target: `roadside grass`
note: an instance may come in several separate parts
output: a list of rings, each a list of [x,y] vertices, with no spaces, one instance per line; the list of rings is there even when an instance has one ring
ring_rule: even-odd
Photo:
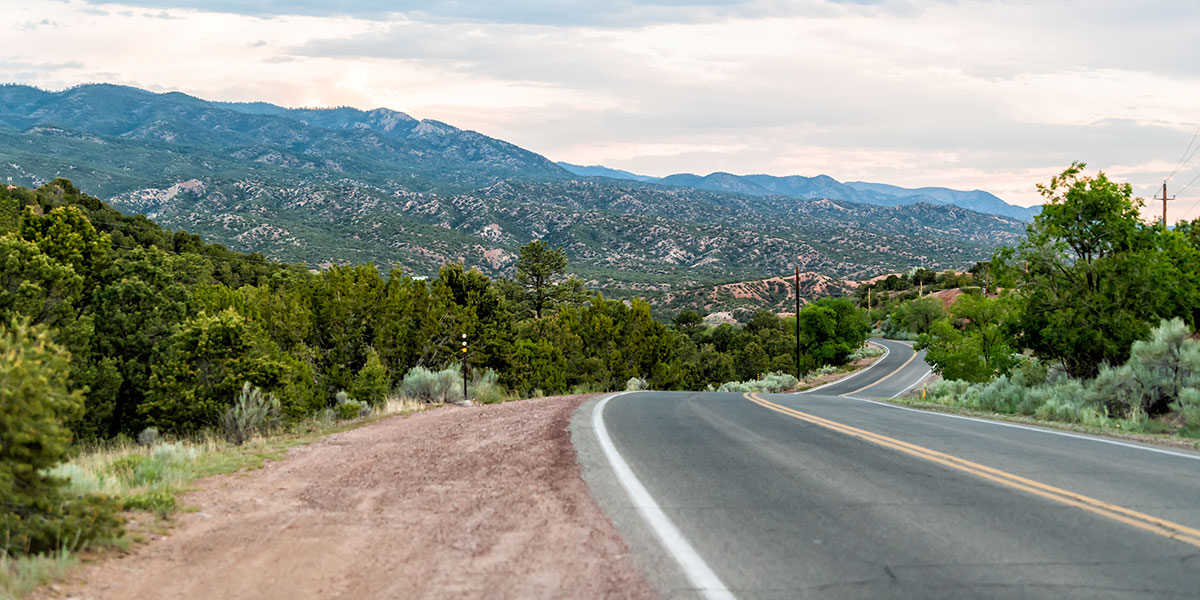
[[[173,515],[186,508],[180,504],[179,495],[195,489],[196,479],[260,468],[269,461],[280,459],[291,449],[339,432],[350,430],[396,415],[406,415],[440,406],[399,396],[390,396],[371,415],[349,420],[336,420],[322,414],[252,439],[241,445],[232,444],[213,431],[176,439],[167,438],[150,445],[141,445],[126,437],[100,444],[80,446],[72,459],[53,468],[50,472],[67,480],[67,488],[72,495],[99,494],[119,498],[127,517],[126,533],[121,539],[106,540],[86,548],[68,547],[51,554],[13,557],[0,553],[0,599],[21,599],[39,586],[62,580],[79,561],[81,552],[86,551],[85,559],[103,558],[125,551],[148,536],[166,532]]]
[[[1042,410],[1030,415],[1001,412],[965,406],[951,402],[942,402],[929,394],[923,401],[920,387],[904,396],[879,401],[925,410],[1040,427],[1090,435],[1116,438],[1167,447],[1191,450],[1200,450],[1200,428],[1190,427],[1178,427],[1167,420],[1147,417],[1144,413],[1135,414],[1131,419],[1115,418],[1093,410],[1080,410],[1077,414],[1073,407],[1060,407]],[[1069,420],[1058,418],[1061,411],[1070,411]]]
[[[43,555],[31,556],[14,559],[0,552],[0,598],[11,599],[20,598],[41,586],[63,579],[79,561],[67,550],[60,551]]]

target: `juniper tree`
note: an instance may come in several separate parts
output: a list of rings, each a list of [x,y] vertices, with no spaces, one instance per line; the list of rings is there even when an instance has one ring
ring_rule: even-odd
[[[538,240],[521,247],[517,265],[516,278],[526,289],[532,303],[536,318],[542,318],[543,309],[547,308],[547,304],[552,295],[553,281],[554,277],[565,272],[568,262],[562,248],[555,249]]]

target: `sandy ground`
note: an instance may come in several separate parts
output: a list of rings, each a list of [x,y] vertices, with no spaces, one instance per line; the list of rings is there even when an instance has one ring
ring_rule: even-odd
[[[135,549],[130,555],[84,566],[57,595],[75,598],[455,598],[648,598],[654,595],[610,522],[588,495],[567,430],[571,414],[584,398],[576,396],[538,399],[500,405],[464,408],[449,407],[383,421],[292,450],[286,458],[249,473],[210,478],[184,500],[198,511],[180,515],[170,534]]]

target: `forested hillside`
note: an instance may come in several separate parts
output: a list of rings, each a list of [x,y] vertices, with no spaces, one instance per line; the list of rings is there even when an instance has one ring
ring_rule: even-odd
[[[683,311],[668,325],[653,319],[647,302],[610,300],[563,275],[569,262],[563,250],[538,242],[523,246],[512,277],[492,278],[460,263],[443,264],[433,279],[413,278],[396,268],[384,273],[370,263],[313,270],[231,251],[188,233],[163,229],[142,215],[126,216],[60,178],[40,188],[0,187],[0,355],[0,401],[0,491],[9,499],[0,512],[3,552],[14,554],[61,549],[68,534],[75,545],[116,530],[112,498],[72,492],[49,470],[66,456],[73,442],[217,431],[239,444],[272,423],[292,423],[317,415],[330,419],[359,417],[397,392],[428,401],[464,399],[459,383],[465,358],[468,395],[479,402],[566,392],[594,392],[628,388],[697,389],[761,377],[769,371],[791,372],[772,379],[770,385],[794,386],[796,372],[845,363],[868,335],[866,316],[846,299],[820,299],[800,312],[800,348],[792,336],[797,322],[761,310],[747,326],[702,327],[695,311]],[[169,497],[129,502],[174,502]]]
[[[674,327],[655,321],[645,301],[618,302],[586,290],[580,280],[561,277],[570,254],[539,243],[529,247],[562,261],[541,283],[525,285],[520,279],[492,278],[457,263],[444,264],[433,279],[414,279],[396,268],[384,273],[371,264],[335,266],[319,271],[272,262],[258,255],[235,253],[188,233],[166,231],[142,216],[125,216],[61,179],[35,190],[16,187],[1,189],[3,261],[0,314],[4,322],[23,318],[52,330],[55,341],[70,351],[72,386],[87,390],[84,415],[71,426],[83,438],[136,433],[149,425],[178,432],[212,426],[246,380],[281,399],[285,415],[295,419],[332,405],[339,390],[354,395],[365,368],[384,372],[389,390],[414,366],[439,369],[459,360],[460,340],[466,334],[471,368],[494,371],[503,385],[518,394],[620,389],[637,377],[660,389],[695,389],[778,370],[795,372],[796,360],[792,326],[765,312],[745,328],[702,329],[686,318]],[[836,323],[858,322],[854,334],[837,333],[838,350],[821,349],[831,338],[815,322],[805,330],[804,368],[840,363],[862,342],[866,321],[846,301],[824,300],[808,309]],[[754,360],[742,360],[752,340]]]
[[[941,203],[935,198],[902,206],[877,206],[838,200],[788,197],[784,190],[763,195],[576,176],[532,152],[477,133],[391,111],[287,109],[266,104],[212,103],[177,93],[159,94],[118,86],[80,86],[53,93],[22,86],[0,86],[0,175],[32,188],[62,176],[126,213],[140,213],[167,227],[184,229],[236,250],[312,267],[373,262],[386,272],[397,266],[410,275],[434,277],[444,263],[460,262],[493,278],[513,270],[521,246],[537,239],[568,252],[571,272],[614,299],[646,298],[662,317],[674,298],[725,283],[764,279],[789,273],[792,267],[850,281],[921,266],[933,269],[959,268],[985,258],[998,246],[1016,242],[1021,222]],[[724,309],[720,295],[697,309]]]

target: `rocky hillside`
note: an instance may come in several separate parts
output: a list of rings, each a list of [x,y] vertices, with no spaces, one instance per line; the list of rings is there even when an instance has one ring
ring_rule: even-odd
[[[667,185],[762,196],[776,195],[804,199],[821,198],[887,206],[918,204],[949,204],[979,212],[1029,221],[1040,212],[1040,207],[1025,207],[1010,205],[994,195],[980,190],[962,191],[939,187],[929,187],[912,189],[889,185],[863,182],[840,182],[826,175],[806,176],[738,175],[718,172],[703,176],[685,173],[655,178],[599,166],[581,166],[559,162],[558,165],[579,176],[597,176],[657,183]]]
[[[53,93],[20,86],[0,86],[0,176],[31,186],[61,175],[124,211],[142,213],[169,227],[186,228],[232,248],[311,265],[368,261],[426,276],[448,261],[462,261],[492,275],[511,275],[519,246],[539,238],[566,250],[573,272],[611,296],[646,295],[664,305],[716,284],[764,279],[788,273],[794,265],[823,277],[858,279],[912,267],[959,268],[989,256],[997,245],[1014,243],[1025,228],[1022,222],[940,202],[882,205],[700,188],[574,175],[539,155],[485,135],[383,109],[288,109],[265,104],[216,104],[180,94],[156,94],[103,84]],[[714,303],[739,300],[737,293],[718,291]]]

